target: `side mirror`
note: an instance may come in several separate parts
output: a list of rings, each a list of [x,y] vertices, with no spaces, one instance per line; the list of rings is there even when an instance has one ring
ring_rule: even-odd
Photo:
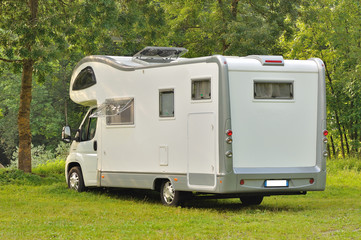
[[[65,126],[64,128],[63,126],[62,133],[62,141],[66,143],[70,143],[72,141],[71,134],[71,130],[69,126]]]

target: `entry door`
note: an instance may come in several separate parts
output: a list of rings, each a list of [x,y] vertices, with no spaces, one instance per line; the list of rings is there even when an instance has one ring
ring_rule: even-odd
[[[188,185],[190,186],[207,187],[207,188],[215,186],[216,168],[215,162],[216,156],[215,138],[216,136],[214,113],[194,113],[188,115]]]

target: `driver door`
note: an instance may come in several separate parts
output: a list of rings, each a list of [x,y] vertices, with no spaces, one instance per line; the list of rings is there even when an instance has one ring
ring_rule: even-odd
[[[89,111],[80,128],[78,139],[80,140],[78,143],[77,150],[78,156],[81,163],[82,170],[85,186],[97,186],[97,150],[98,146],[97,141],[97,117],[91,118],[90,116],[97,110],[94,108]]]

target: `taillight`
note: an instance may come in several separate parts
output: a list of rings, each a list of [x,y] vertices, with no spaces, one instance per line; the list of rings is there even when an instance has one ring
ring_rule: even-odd
[[[324,130],[323,133],[324,136],[327,136],[328,135],[328,131],[326,130]]]
[[[233,133],[232,130],[228,129],[226,132],[227,137],[228,136],[232,136]]]

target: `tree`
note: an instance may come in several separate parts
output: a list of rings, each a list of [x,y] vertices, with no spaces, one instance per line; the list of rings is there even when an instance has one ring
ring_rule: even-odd
[[[82,40],[81,50],[87,49],[90,53],[104,31],[100,30],[102,26],[97,25],[109,12],[112,17],[112,11],[116,11],[115,4],[113,1],[99,1],[95,4],[90,1],[68,1],[58,0],[42,1],[36,0],[20,1],[4,0],[0,2],[0,11],[2,14],[2,20],[0,23],[0,60],[11,64],[14,70],[22,72],[20,99],[18,114],[19,156],[19,169],[27,172],[31,172],[31,145],[32,137],[30,127],[30,109],[32,98],[32,89],[33,77],[40,82],[45,80],[45,77],[57,63],[56,58],[73,50],[75,53],[78,48],[73,49],[73,43],[78,43]],[[81,7],[81,15],[77,11],[78,7]],[[93,14],[96,16],[103,16],[103,18],[94,18]],[[103,24],[109,24],[109,21],[105,21]],[[75,24],[83,26],[78,28]],[[74,19],[78,21],[72,22]]]
[[[361,97],[360,71],[361,62],[360,58],[361,50],[361,42],[360,38],[361,28],[361,7],[358,0],[344,0],[340,1],[332,0],[324,0],[320,1],[304,1],[300,9],[300,17],[297,22],[294,37],[287,40],[282,39],[284,45],[288,50],[288,57],[292,58],[307,59],[313,57],[321,57],[325,63],[326,71],[327,93],[328,119],[328,127],[331,134],[330,138],[331,142],[329,147],[336,158],[339,154],[344,157],[348,154],[352,155],[357,154],[360,150],[360,146],[361,132],[359,126],[361,119]]]
[[[168,0],[158,0],[159,6],[163,8],[165,13],[165,20],[168,25],[167,30],[163,35],[162,42],[168,41],[168,45],[183,46],[190,50],[187,56],[196,56],[217,54],[242,56],[252,54],[281,54],[281,50],[277,39],[285,32],[290,35],[292,20],[296,18],[297,14],[296,8],[300,1],[288,1],[284,0],[274,1],[259,0],[255,1],[223,0],[214,1],[208,0],[193,1],[179,0],[172,1]]]
[[[31,88],[34,65],[38,57],[35,55],[37,39],[39,33],[38,4],[38,0],[30,0],[27,4],[19,1],[2,1],[0,7],[2,13],[3,19],[0,26],[2,31],[1,43],[2,49],[2,55],[6,56],[1,58],[1,60],[19,65],[22,67],[22,76],[21,80],[22,84],[20,96],[20,105],[18,115],[19,137],[19,168],[26,172],[31,172],[31,143],[30,120],[30,107],[32,96]]]

